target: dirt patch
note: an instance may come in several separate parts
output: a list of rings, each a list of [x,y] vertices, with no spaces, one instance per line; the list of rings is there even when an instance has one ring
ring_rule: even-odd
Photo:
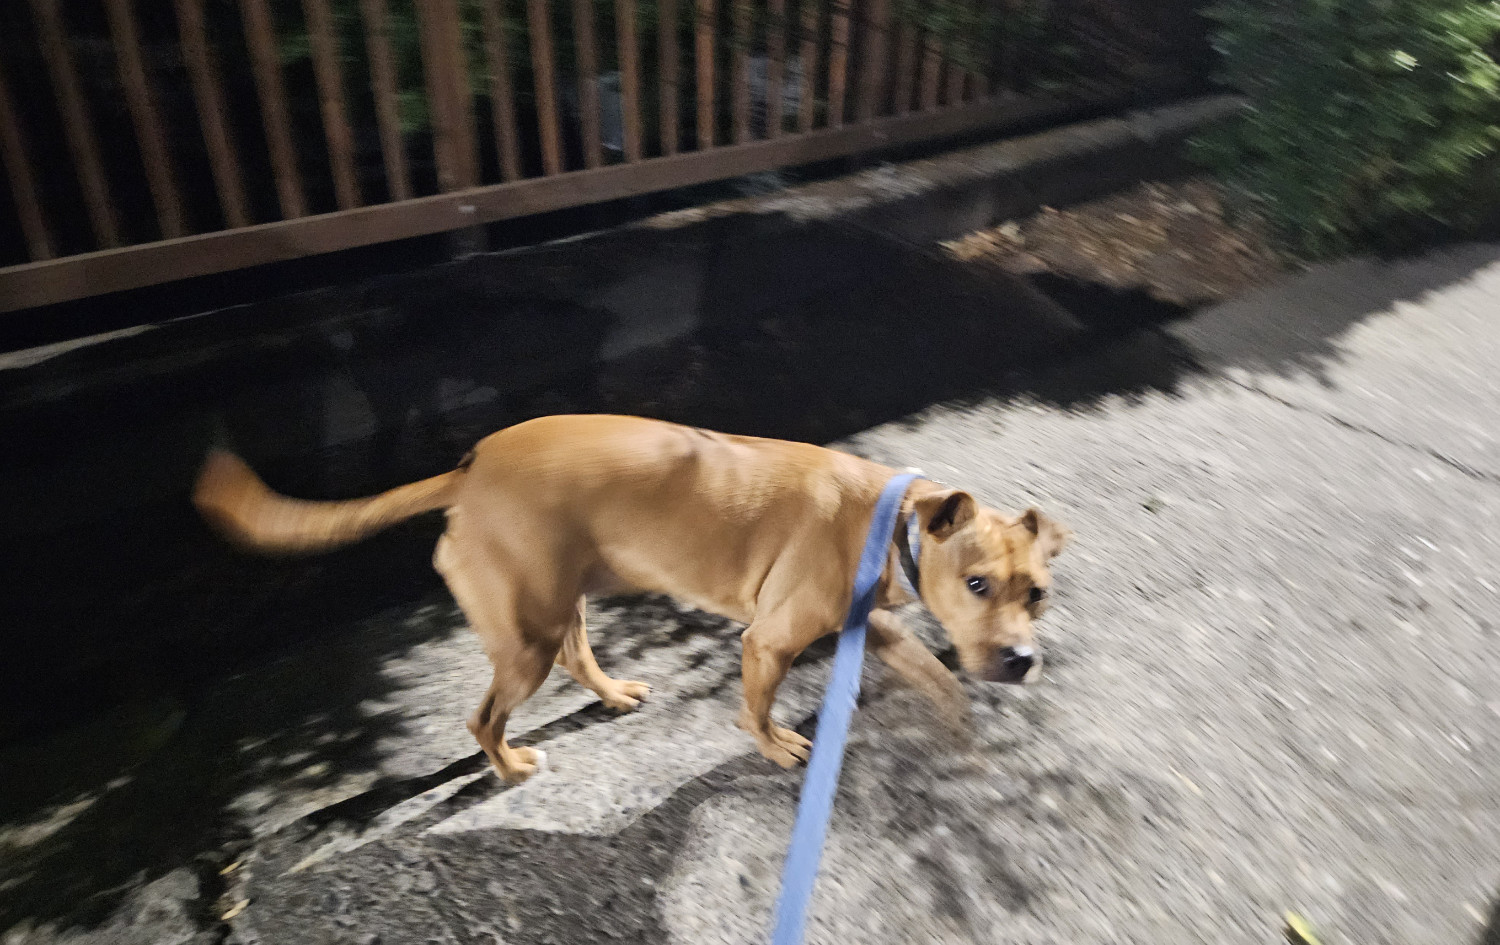
[[[1114,291],[1139,290],[1164,303],[1190,308],[1222,301],[1265,283],[1289,265],[1269,247],[1261,221],[1252,217],[1228,218],[1221,190],[1211,179],[1193,178],[1181,182],[1148,182],[1128,191],[1060,210],[1048,206],[1039,213],[945,243],[944,250],[959,260],[1031,277],[1044,274],[1106,286]]]

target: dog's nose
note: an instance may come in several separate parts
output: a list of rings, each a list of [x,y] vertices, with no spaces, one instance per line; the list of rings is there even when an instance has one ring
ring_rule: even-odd
[[[1002,648],[997,655],[997,681],[1008,682],[1021,682],[1031,670],[1035,662],[1034,651],[1028,646]]]

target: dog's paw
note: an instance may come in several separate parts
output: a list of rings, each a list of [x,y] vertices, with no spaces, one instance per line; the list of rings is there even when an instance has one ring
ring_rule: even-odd
[[[791,768],[809,759],[812,742],[794,731],[784,728],[772,726],[770,738],[757,740],[757,746],[763,756],[784,768]]]
[[[517,747],[509,750],[511,764],[502,768],[497,766],[497,772],[507,784],[518,785],[545,768],[546,754],[543,750],[530,747]]]
[[[598,693],[604,704],[609,708],[617,712],[627,712],[639,707],[649,694],[651,688],[646,683],[635,681],[613,680],[613,687]]]

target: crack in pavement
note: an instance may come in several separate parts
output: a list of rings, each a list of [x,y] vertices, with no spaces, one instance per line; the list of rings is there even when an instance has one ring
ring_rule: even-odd
[[[1234,380],[1235,384],[1288,408],[1317,417],[1347,430],[1373,437],[1391,446],[1422,454],[1448,467],[1470,479],[1492,485],[1500,485],[1500,474],[1478,469],[1428,446],[1418,443],[1395,439],[1375,428],[1356,423],[1339,416],[1302,405],[1274,394],[1256,385],[1249,385]]]
[[[1276,394],[1254,383],[1244,381],[1222,372],[1215,371],[1204,362],[1189,354],[1182,352],[1181,357],[1196,371],[1208,377],[1219,378],[1247,392],[1258,395],[1274,403],[1300,413],[1313,416],[1352,432],[1372,437],[1388,445],[1423,455],[1446,466],[1472,480],[1492,485],[1500,485],[1500,474],[1473,467],[1434,448],[1421,444],[1393,438],[1380,430],[1298,402]]]

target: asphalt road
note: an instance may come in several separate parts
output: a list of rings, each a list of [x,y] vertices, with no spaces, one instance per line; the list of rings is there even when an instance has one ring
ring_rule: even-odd
[[[1500,937],[1500,446],[1500,246],[1465,246],[1416,262],[1356,262],[1314,271],[1169,328],[1133,336],[972,403],[937,406],[839,445],[970,489],[997,507],[1039,505],[1074,528],[1077,542],[1057,561],[1058,600],[1041,626],[1045,676],[1026,690],[970,684],[979,731],[971,750],[949,744],[917,698],[869,668],[811,916],[808,943],[1259,943],[1276,941],[1285,910],[1305,915],[1328,945],[1493,945]],[[657,687],[640,713],[614,720],[563,678],[548,682],[517,727],[549,752],[549,769],[523,787],[505,791],[476,760],[461,723],[488,675],[451,605],[438,599],[333,636],[214,693],[211,728],[192,722],[171,737],[179,763],[162,759],[64,809],[13,821],[0,833],[3,942],[511,943],[628,941],[681,944],[763,942],[801,775],[765,764],[730,723],[738,694],[737,628],[661,601],[609,604],[592,624],[605,668]],[[806,725],[828,663],[816,655],[794,671],[779,714]],[[151,808],[173,841],[127,853],[97,839],[121,822],[140,832]],[[334,669],[359,658],[369,677],[348,682]]]

